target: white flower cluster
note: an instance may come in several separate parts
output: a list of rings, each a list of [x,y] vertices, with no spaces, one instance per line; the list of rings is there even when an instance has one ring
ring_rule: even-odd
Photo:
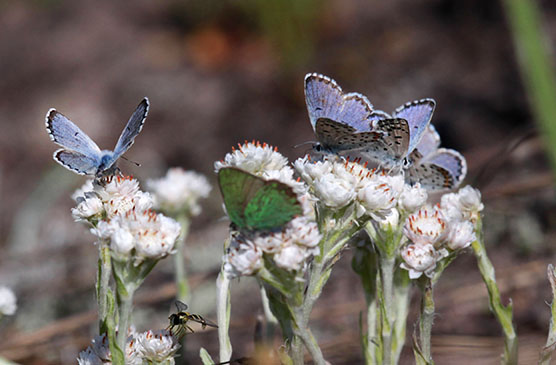
[[[174,215],[184,212],[189,216],[195,216],[201,213],[201,208],[198,202],[201,198],[207,198],[212,188],[206,177],[198,173],[191,171],[187,171],[178,167],[168,169],[166,176],[162,178],[147,181],[147,186],[154,196],[154,204],[155,208]]]
[[[17,308],[16,297],[13,291],[9,288],[5,286],[0,286],[0,317],[3,315],[12,315],[16,312]]]
[[[254,274],[264,266],[263,254],[272,260],[276,266],[291,271],[298,271],[304,269],[308,258],[319,253],[318,243],[322,237],[314,220],[314,209],[308,194],[306,185],[294,178],[294,171],[288,164],[288,160],[273,147],[259,142],[251,142],[241,145],[231,153],[226,154],[224,161],[215,162],[215,171],[225,167],[236,167],[268,180],[272,179],[277,180],[292,187],[298,198],[303,210],[303,216],[294,218],[278,232],[248,232],[234,233],[231,238],[231,242],[227,252],[223,258],[225,271],[231,277]]]
[[[483,208],[479,191],[467,185],[456,193],[449,193],[442,196],[440,205],[434,207],[426,206],[422,208],[416,213],[409,216],[405,222],[404,233],[410,242],[402,248],[401,255],[404,261],[400,266],[409,271],[409,275],[412,279],[420,277],[423,273],[428,276],[432,277],[438,261],[447,256],[449,252],[464,249],[476,240],[475,229],[475,224]]]
[[[177,339],[168,330],[148,331],[142,333],[138,333],[132,328],[129,329],[125,350],[125,365],[140,365],[145,363],[170,364],[174,364],[174,357],[178,349],[181,347]],[[93,365],[112,364],[112,359],[107,336],[104,334],[95,337],[91,342],[93,344],[85,350],[79,353],[77,360],[79,365]]]
[[[77,221],[87,221],[93,224],[92,233],[100,239],[109,240],[111,249],[114,254],[115,258],[126,259],[132,257],[137,265],[146,259],[160,259],[174,252],[174,244],[180,233],[180,225],[174,220],[149,209],[154,205],[150,194],[140,190],[138,181],[129,177],[116,176],[107,178],[93,184],[88,182],[73,195],[79,205],[71,211]]]
[[[232,236],[231,242],[227,254],[223,257],[225,271],[230,278],[255,274],[260,269],[264,266],[263,254],[272,259],[276,266],[291,271],[304,270],[308,258],[319,253],[318,245],[322,237],[315,222],[306,216],[301,216],[292,220],[279,232],[254,233],[250,235],[240,233]]]
[[[448,255],[450,251],[460,250],[468,246],[475,240],[474,223],[483,207],[478,190],[466,186],[457,193],[444,194],[441,206],[431,207],[426,205],[428,197],[427,191],[418,184],[412,186],[406,183],[403,174],[389,175],[382,171],[370,170],[364,165],[339,158],[326,159],[314,162],[305,156],[294,163],[295,168],[301,177],[309,186],[308,190],[319,203],[330,209],[340,209],[354,203],[357,218],[370,219],[379,232],[395,228],[405,221],[404,234],[410,242],[402,247],[401,256],[403,260],[402,267],[408,270],[411,278],[418,278],[424,273],[430,277],[435,270],[437,262]]]
[[[387,223],[396,226],[400,213],[407,214],[413,212],[425,203],[427,199],[427,192],[418,185],[412,187],[406,184],[402,174],[388,175],[381,171],[371,170],[356,161],[352,162],[341,159],[325,160],[314,162],[307,157],[295,161],[294,165],[301,178],[310,186],[309,190],[315,197],[319,201],[327,207],[333,209],[340,209],[354,202],[356,203],[357,214],[358,218],[366,215],[378,222]]]
[[[271,146],[265,143],[253,141],[238,145],[238,149],[233,148],[233,152],[226,154],[224,160],[215,162],[214,166],[216,172],[225,167],[235,167],[268,180],[277,180],[292,187],[296,194],[303,194],[305,191],[305,185],[294,178],[294,171],[288,164],[287,158],[278,152],[277,148]]]

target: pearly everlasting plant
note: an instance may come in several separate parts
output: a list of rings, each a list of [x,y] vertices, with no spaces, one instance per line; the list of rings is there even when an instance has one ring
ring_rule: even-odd
[[[134,293],[159,260],[175,253],[175,244],[180,234],[181,228],[177,221],[151,209],[154,203],[151,195],[140,190],[138,181],[130,177],[120,176],[107,176],[102,178],[89,181],[73,195],[78,207],[71,210],[75,221],[85,222],[91,225],[91,233],[96,236],[99,249],[99,272],[97,286],[97,299],[99,306],[100,332],[105,334],[102,341],[115,359],[115,363],[133,363],[129,347],[126,343],[127,338],[123,332],[117,332],[115,328],[127,328],[130,320]],[[99,355],[99,351],[85,351],[80,358],[83,363],[94,363],[96,354],[103,362],[108,360]],[[101,339],[94,339],[93,344],[99,346]],[[113,276],[115,285],[110,285]]]

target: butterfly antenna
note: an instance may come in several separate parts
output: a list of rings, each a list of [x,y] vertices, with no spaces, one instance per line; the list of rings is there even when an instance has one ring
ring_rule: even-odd
[[[128,159],[123,156],[121,156],[121,158],[128,162],[135,164],[138,168],[139,166],[140,168],[141,164]]]
[[[293,148],[297,148],[304,145],[309,144],[313,144],[313,145],[319,142],[313,141],[308,141],[306,142],[301,143],[293,146],[295,147]]]

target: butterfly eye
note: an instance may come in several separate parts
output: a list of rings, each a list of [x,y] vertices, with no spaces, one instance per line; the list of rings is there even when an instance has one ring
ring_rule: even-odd
[[[316,152],[320,152],[322,151],[322,147],[321,144],[318,143],[313,146],[313,147]]]
[[[403,158],[402,165],[403,163],[403,168],[406,169],[410,167],[411,165],[411,161],[406,157],[407,158]]]

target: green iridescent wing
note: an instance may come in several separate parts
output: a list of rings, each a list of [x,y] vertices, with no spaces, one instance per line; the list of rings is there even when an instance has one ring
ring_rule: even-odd
[[[302,209],[296,195],[290,186],[275,180],[267,181],[261,178],[236,168],[221,168],[218,174],[219,184],[228,215],[233,223],[240,229],[257,230],[273,230],[283,226],[296,216],[302,214]]]

